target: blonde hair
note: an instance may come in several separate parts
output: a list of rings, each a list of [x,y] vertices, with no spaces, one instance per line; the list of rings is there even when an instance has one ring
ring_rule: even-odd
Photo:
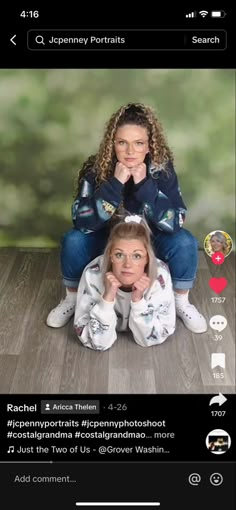
[[[151,242],[151,231],[146,222],[142,217],[140,223],[133,221],[125,222],[124,220],[116,224],[112,229],[110,233],[108,241],[105,249],[103,257],[102,272],[104,277],[106,272],[111,271],[112,267],[111,258],[111,251],[114,244],[117,240],[125,239],[130,240],[136,239],[141,241],[145,247],[147,251],[148,259],[146,270],[148,276],[151,280],[150,287],[157,277],[157,263]]]
[[[212,240],[215,236],[216,237],[218,241],[222,244],[222,252],[224,255],[227,254],[228,250],[228,247],[226,239],[223,233],[219,231],[216,231],[215,233],[211,235],[210,242],[210,244]]]

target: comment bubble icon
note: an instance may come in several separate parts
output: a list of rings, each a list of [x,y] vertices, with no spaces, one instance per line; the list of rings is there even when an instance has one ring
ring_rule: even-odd
[[[224,316],[220,315],[214,315],[216,316],[212,316],[209,323],[211,328],[219,332],[223,331],[226,327],[227,325],[227,320]]]

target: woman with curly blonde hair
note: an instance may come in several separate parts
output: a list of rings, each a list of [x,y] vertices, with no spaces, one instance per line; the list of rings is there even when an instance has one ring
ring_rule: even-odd
[[[196,333],[201,333],[207,330],[206,320],[188,300],[189,290],[193,287],[196,276],[198,258],[197,249],[198,243],[194,236],[183,227],[186,211],[180,190],[177,176],[173,164],[173,155],[168,145],[160,122],[151,108],[139,103],[130,103],[121,107],[111,117],[106,126],[104,135],[97,153],[85,162],[79,174],[77,192],[72,208],[72,217],[74,228],[65,234],[62,240],[61,261],[63,280],[66,290],[66,298],[48,314],[47,325],[55,328],[64,326],[75,312],[76,293],[83,270],[88,263],[103,252],[115,217],[126,212],[144,216],[152,232],[153,249],[157,257],[168,264],[172,279],[175,295],[176,312],[188,329]]]

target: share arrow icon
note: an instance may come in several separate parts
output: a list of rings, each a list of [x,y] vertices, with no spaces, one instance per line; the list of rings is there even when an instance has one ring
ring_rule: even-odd
[[[220,406],[226,402],[227,398],[221,393],[218,394],[220,395],[217,395],[211,398],[210,402],[209,403],[210,407],[213,404],[218,404]]]

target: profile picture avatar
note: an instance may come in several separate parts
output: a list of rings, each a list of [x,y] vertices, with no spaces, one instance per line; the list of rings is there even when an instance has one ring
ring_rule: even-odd
[[[204,241],[204,250],[211,258],[214,253],[218,252],[223,253],[224,257],[226,257],[231,253],[233,246],[233,242],[229,234],[221,230],[211,231],[205,238]]]

